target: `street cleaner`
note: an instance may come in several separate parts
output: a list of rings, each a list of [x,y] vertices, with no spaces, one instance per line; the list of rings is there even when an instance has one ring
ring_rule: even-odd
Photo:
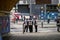
[[[28,21],[26,19],[23,24],[23,33],[26,32],[28,32]]]
[[[29,29],[30,33],[33,32],[33,21],[31,20],[29,20]]]

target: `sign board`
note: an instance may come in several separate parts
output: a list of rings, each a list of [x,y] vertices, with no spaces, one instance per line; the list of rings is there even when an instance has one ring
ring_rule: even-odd
[[[51,4],[51,0],[36,0],[36,4]]]

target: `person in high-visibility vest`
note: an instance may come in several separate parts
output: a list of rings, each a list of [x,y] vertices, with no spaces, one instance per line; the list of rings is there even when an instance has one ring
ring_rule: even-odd
[[[28,21],[26,19],[23,24],[24,28],[24,32],[28,32]]]
[[[33,32],[33,21],[31,20],[29,20],[29,31],[32,32]]]
[[[36,19],[34,22],[35,32],[37,32],[37,24]]]

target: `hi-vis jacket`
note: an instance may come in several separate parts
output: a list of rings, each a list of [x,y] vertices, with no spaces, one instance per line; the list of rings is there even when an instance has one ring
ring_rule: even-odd
[[[33,25],[33,21],[29,20],[29,25]]]
[[[27,24],[27,21],[24,21],[24,26],[28,25]]]

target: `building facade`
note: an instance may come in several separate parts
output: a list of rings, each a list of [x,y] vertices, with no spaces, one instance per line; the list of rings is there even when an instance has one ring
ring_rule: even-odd
[[[58,4],[59,2],[59,0],[51,0],[51,4]]]
[[[32,14],[37,15],[39,16],[40,15],[41,16],[41,19],[44,19],[44,17],[46,17],[47,18],[47,16],[45,16],[45,14],[47,15],[48,12],[59,12],[57,11],[57,5],[60,2],[59,0],[48,0],[46,1],[46,0],[43,1],[42,0],[21,0],[16,4],[15,8],[14,8],[15,12],[24,13],[24,14],[27,13],[28,14],[32,13]],[[50,1],[48,2],[48,1]],[[39,2],[40,1],[40,2]],[[41,4],[42,3],[42,4]],[[42,14],[42,15],[41,14]],[[52,14],[51,15],[52,15]],[[52,18],[52,17],[51,17]],[[55,18],[56,18],[56,17]]]

